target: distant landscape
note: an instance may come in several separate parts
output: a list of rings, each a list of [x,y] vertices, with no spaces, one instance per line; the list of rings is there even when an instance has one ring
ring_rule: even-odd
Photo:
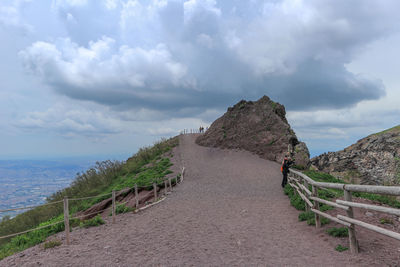
[[[26,206],[41,204],[45,202],[46,197],[59,190],[68,186],[74,180],[76,173],[84,171],[94,164],[93,160],[80,161],[76,160],[59,160],[55,161],[35,160],[0,160],[0,210],[16,208]],[[19,213],[26,211],[25,209],[17,212],[0,213],[0,220],[7,215],[13,217]]]

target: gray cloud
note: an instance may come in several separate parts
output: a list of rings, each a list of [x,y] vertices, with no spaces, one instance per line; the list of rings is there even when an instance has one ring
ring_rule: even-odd
[[[22,51],[20,56],[28,70],[40,77],[57,92],[74,99],[90,101],[113,107],[118,110],[138,109],[142,108],[159,111],[175,116],[190,116],[204,109],[222,109],[241,99],[256,99],[265,94],[284,104],[291,110],[305,110],[350,107],[364,100],[378,99],[385,94],[383,82],[350,72],[344,67],[368,43],[391,34],[399,25],[393,10],[398,10],[400,2],[388,0],[385,6],[375,1],[289,1],[236,1],[192,0],[187,1],[121,1],[109,8],[102,2],[83,2],[82,6],[70,5],[65,0],[57,9],[64,17],[71,39],[60,39],[54,42],[36,42]],[[99,10],[108,15],[107,23],[94,24],[96,16],[90,10]]]

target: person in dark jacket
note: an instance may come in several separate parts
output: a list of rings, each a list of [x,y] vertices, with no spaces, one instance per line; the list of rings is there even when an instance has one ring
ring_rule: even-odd
[[[282,188],[284,188],[287,183],[287,174],[288,176],[290,166],[294,163],[293,162],[289,156],[287,155],[286,154],[282,163],[282,171],[283,177],[282,184]]]

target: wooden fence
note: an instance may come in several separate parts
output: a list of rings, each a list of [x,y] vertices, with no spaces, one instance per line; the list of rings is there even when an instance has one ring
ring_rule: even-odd
[[[360,192],[384,195],[400,196],[400,186],[384,186],[362,185],[345,184],[335,183],[316,182],[306,175],[290,168],[290,174],[288,178],[289,183],[304,201],[306,206],[306,211],[312,211],[315,215],[315,223],[317,228],[321,227],[320,215],[345,226],[348,228],[350,248],[352,253],[358,253],[358,243],[355,231],[355,225],[371,230],[398,240],[400,240],[400,233],[395,232],[355,219],[353,212],[353,208],[358,208],[382,212],[388,214],[400,216],[400,209],[379,206],[375,205],[352,202],[352,192]],[[338,189],[343,191],[344,195],[344,200],[337,200],[334,202],[328,200],[322,199],[318,197],[318,189]],[[319,204],[322,203],[346,211],[346,216],[342,215],[338,215],[334,217],[326,213],[319,210]]]
[[[23,234],[39,230],[59,224],[64,222],[66,239],[66,244],[69,245],[70,243],[70,229],[69,224],[70,220],[86,218],[86,217],[99,214],[105,211],[108,207],[105,208],[105,209],[88,214],[77,216],[70,217],[69,209],[69,205],[70,201],[79,201],[102,197],[107,196],[111,196],[112,200],[111,212],[112,214],[112,222],[115,223],[116,221],[116,207],[126,204],[128,202],[118,203],[117,205],[116,198],[117,192],[113,190],[111,193],[93,196],[78,198],[69,198],[66,196],[63,200],[42,204],[43,205],[29,206],[12,209],[0,210],[0,212],[6,212],[18,210],[32,209],[33,208],[63,203],[63,211],[64,215],[63,220],[58,222],[36,228],[17,233],[11,234],[4,236],[0,236],[0,239],[4,239],[14,237]],[[158,201],[158,197],[157,193],[158,189],[156,183],[153,183],[146,186],[138,187],[136,183],[134,187],[130,189],[135,193],[135,210],[136,212],[147,208],[164,199]],[[147,187],[152,186],[154,191],[154,202],[139,209],[139,199],[138,194],[140,189],[149,188]],[[165,188],[164,193],[166,194],[172,191],[172,182],[171,178],[163,180]],[[176,185],[182,182],[184,178],[185,172],[185,167],[182,167],[180,174],[176,179]],[[122,190],[126,192],[127,188]]]
[[[207,128],[202,130],[201,132],[200,129],[185,129],[180,132],[180,134],[192,134],[205,133],[208,128],[207,126]]]

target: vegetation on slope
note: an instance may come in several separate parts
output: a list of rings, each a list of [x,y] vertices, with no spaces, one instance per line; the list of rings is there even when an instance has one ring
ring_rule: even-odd
[[[169,169],[172,165],[167,154],[174,147],[178,145],[178,136],[167,140],[163,139],[150,147],[141,148],[137,153],[125,162],[111,161],[97,162],[95,166],[83,173],[78,173],[75,179],[70,186],[53,194],[45,201],[49,203],[62,200],[66,196],[73,198],[92,196],[109,193],[113,190],[119,190],[128,187],[133,187],[136,182],[140,187],[154,183],[161,185],[161,181],[167,174],[172,172]],[[64,230],[63,215],[63,203],[53,205],[38,207],[16,216],[15,218],[3,220],[0,224],[0,236],[3,236],[59,222],[59,224],[12,238],[0,240],[0,259],[8,256],[42,242],[49,236]],[[110,196],[105,196],[84,201],[71,201],[69,205],[71,214],[84,210],[101,201]],[[79,226],[79,220],[70,220],[71,227]]]

